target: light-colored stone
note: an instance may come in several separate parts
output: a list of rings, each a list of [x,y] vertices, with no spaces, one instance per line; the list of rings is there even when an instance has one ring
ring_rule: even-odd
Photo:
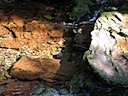
[[[128,59],[128,41],[127,43],[128,37],[128,29],[127,25],[128,19],[125,18],[128,17],[128,15],[125,14],[125,15],[118,12],[105,12],[98,18],[95,24],[94,30],[91,32],[92,38],[91,44],[90,47],[91,54],[89,56],[88,54],[88,59],[89,63],[100,75],[103,78],[109,83],[126,86],[128,85],[128,63],[127,65]]]

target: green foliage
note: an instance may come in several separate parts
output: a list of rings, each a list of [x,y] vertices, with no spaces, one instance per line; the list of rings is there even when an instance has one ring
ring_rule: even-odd
[[[84,88],[90,91],[94,89],[95,87],[91,80],[89,80],[91,79],[86,77],[84,83]]]
[[[82,75],[78,74],[75,74],[72,79],[70,83],[70,91],[72,92],[76,92],[76,94],[79,90],[80,92],[80,86],[82,82],[82,79],[83,75],[81,74]]]
[[[88,13],[89,13],[90,9],[90,8],[93,4],[92,0],[76,0],[76,5],[72,10],[71,14],[71,18],[75,19],[76,20],[80,19],[82,16]]]
[[[87,74],[82,74],[84,73],[80,74],[75,74],[73,78],[71,79],[70,86],[70,91],[76,93],[82,90],[79,88],[83,88],[90,91],[95,88],[94,87],[94,86],[92,82],[89,77],[91,77]]]
[[[128,4],[128,0],[127,1],[127,2],[124,3],[119,9],[120,12],[124,13],[128,13]]]

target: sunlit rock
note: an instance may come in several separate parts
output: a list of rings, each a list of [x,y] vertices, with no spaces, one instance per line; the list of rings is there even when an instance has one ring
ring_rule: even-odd
[[[33,58],[25,56],[23,56],[19,61],[15,63],[11,70],[10,74],[15,77],[20,78],[18,79],[28,80],[41,79],[49,82],[53,82],[57,80],[63,81],[70,80],[75,72],[76,72],[76,66],[73,64],[69,62],[65,62],[55,59],[38,58]]]
[[[128,85],[128,14],[122,14],[118,12],[105,12],[101,14],[101,15],[97,20],[95,24],[94,30],[91,32],[92,38],[91,44],[90,47],[91,54],[87,56],[90,65],[94,68],[96,72],[98,72],[101,77],[103,78],[109,83],[126,86]]]

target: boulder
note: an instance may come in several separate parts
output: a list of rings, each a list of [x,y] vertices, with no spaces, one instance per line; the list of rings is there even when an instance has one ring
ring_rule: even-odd
[[[55,59],[38,58],[35,58],[24,56],[19,60],[19,61],[15,63],[13,67],[11,68],[10,75],[23,80],[28,80],[41,79],[46,81],[51,82],[58,80],[67,81],[65,80],[70,80],[76,71],[77,68],[76,67],[74,64],[67,62],[65,62]]]
[[[91,53],[87,56],[89,63],[99,75],[109,83],[112,84],[116,85],[120,85],[127,86],[128,84],[128,14],[123,14],[113,11],[115,12],[103,12],[101,15],[97,20],[95,24],[94,30],[91,32],[92,38],[91,44],[89,49]]]

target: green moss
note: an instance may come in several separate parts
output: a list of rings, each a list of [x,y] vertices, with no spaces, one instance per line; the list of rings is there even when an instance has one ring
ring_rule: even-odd
[[[87,56],[90,55],[91,51],[89,50],[87,50],[84,54],[82,59],[85,63],[87,60]]]
[[[112,81],[113,85],[119,85],[124,86],[128,86],[128,77],[120,76],[120,75],[115,79],[117,80]]]
[[[115,76],[110,76],[103,71],[98,69],[93,65],[94,59],[90,58],[91,59],[88,59],[90,65],[92,66],[96,73],[98,73],[105,82],[109,84],[115,85],[128,86],[128,76],[126,77],[127,76],[123,76],[120,74],[115,72]],[[116,66],[115,66],[116,68],[118,67]],[[115,65],[114,63],[113,65]]]
[[[82,88],[90,91],[94,89],[95,87],[90,78],[88,77],[90,77],[89,74],[85,74],[81,73],[82,74],[75,74],[70,82],[70,92],[72,92],[76,93],[82,90],[79,88],[83,87]]]
[[[70,91],[72,92],[76,92],[76,93],[80,90],[79,86],[80,88],[80,83],[82,76],[83,75],[75,74],[71,80],[70,83]]]
[[[84,88],[90,91],[94,89],[95,87],[91,80],[90,79],[86,77],[84,80],[85,80],[84,83]]]

